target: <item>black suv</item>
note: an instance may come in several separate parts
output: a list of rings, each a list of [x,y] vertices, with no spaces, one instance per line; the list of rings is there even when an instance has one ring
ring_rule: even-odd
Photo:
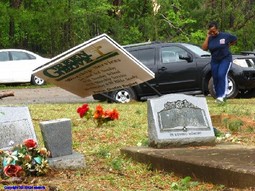
[[[151,96],[173,93],[181,93],[195,95],[201,94],[215,96],[211,75],[210,61],[211,57],[210,53],[202,50],[199,46],[186,43],[168,43],[153,42],[149,43],[143,43],[124,46],[125,49],[155,73],[155,78],[139,85],[124,89],[120,89],[112,92],[106,92],[104,95],[100,94],[93,95],[94,100],[109,101],[128,102],[132,100],[141,100],[146,99]],[[243,94],[255,89],[255,56],[249,55],[233,55],[233,63],[228,75],[228,98],[233,98],[240,94]]]

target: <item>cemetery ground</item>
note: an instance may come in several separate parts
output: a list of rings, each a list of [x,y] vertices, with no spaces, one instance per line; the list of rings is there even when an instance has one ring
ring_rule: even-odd
[[[45,186],[47,190],[118,190],[182,190],[199,191],[210,190],[225,191],[230,190],[237,191],[242,189],[232,188],[227,188],[222,185],[215,185],[203,182],[187,177],[179,177],[172,173],[152,169],[149,165],[138,163],[120,154],[120,149],[129,146],[146,146],[148,141],[147,138],[147,106],[146,102],[132,102],[128,104],[117,104],[99,103],[106,109],[111,109],[116,108],[120,115],[119,120],[109,122],[101,127],[97,127],[92,121],[87,121],[83,118],[81,119],[75,110],[84,103],[54,104],[46,103],[28,105],[38,140],[40,145],[43,145],[42,137],[39,126],[40,121],[53,120],[63,118],[67,118],[71,119],[72,125],[73,150],[85,155],[86,169],[81,169],[71,170],[51,169],[46,176],[38,177],[29,177],[21,183],[6,183],[17,185],[36,185]],[[207,97],[207,102],[213,125],[218,131],[217,133],[219,142],[229,142],[244,145],[255,146],[255,140],[254,136],[255,130],[255,99],[229,99],[225,105],[217,105],[211,97]],[[98,103],[89,103],[89,107],[94,109]],[[243,190],[253,190],[248,188]]]

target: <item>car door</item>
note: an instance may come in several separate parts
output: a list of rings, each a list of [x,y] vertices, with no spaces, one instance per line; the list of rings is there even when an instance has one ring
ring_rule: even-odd
[[[197,64],[191,53],[185,49],[175,45],[167,46],[161,47],[159,52],[160,58],[158,65],[156,78],[157,84],[156,88],[163,94],[174,92],[189,91],[193,90],[198,89],[197,84],[198,77],[197,72]]]
[[[128,50],[128,51],[153,72],[156,73],[157,71],[157,67],[156,63],[157,57],[156,50],[157,52],[156,46],[147,46],[149,47],[136,48]],[[148,86],[148,82],[151,86],[155,86],[156,84],[156,79],[152,79],[147,82],[147,83],[143,83],[139,85],[139,94],[147,95],[154,94],[155,94],[155,91],[149,86]]]
[[[32,72],[35,67],[36,63],[36,57],[26,52],[18,51],[10,51],[10,54],[12,58],[13,74],[17,75],[16,76],[16,80],[19,82],[30,82]]]
[[[12,50],[8,51],[9,60],[1,62],[1,73],[0,82],[3,83],[27,82],[30,82],[31,78],[32,71],[35,67],[35,63],[36,57],[32,55],[22,51],[21,51]]]
[[[2,83],[9,82],[13,77],[10,69],[9,68],[11,63],[10,59],[11,59],[8,51],[1,51],[0,54],[0,83]]]

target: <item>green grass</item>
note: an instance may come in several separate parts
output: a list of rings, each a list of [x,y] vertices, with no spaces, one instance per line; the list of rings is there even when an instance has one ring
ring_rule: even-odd
[[[29,89],[42,88],[46,88],[52,87],[56,86],[52,84],[46,84],[41,86],[33,85],[29,84],[31,83],[26,83],[22,84],[0,84],[0,90],[4,90],[17,89]]]
[[[214,103],[214,99],[210,97],[207,98],[207,103],[209,108],[210,114],[220,114],[225,113],[230,115],[245,116],[249,116],[253,118],[254,120],[255,104],[254,105],[255,98],[249,99],[228,99],[225,105],[219,105]]]
[[[146,102],[133,102],[128,104],[106,103],[101,103],[104,109],[111,109],[116,108],[120,114],[119,120],[110,122],[98,128],[92,121],[81,120],[76,112],[77,107],[81,104],[33,104],[28,106],[30,111],[35,129],[40,145],[43,145],[43,141],[39,126],[39,122],[64,118],[69,118],[72,122],[73,149],[76,151],[85,155],[87,168],[73,171],[58,170],[46,177],[39,178],[37,184],[50,187],[54,186],[59,190],[130,190],[156,190],[188,190],[192,191],[205,190],[224,190],[224,186],[220,185],[214,185],[196,181],[188,177],[178,177],[171,173],[167,173],[162,171],[152,170],[150,166],[138,163],[121,155],[119,149],[129,146],[148,145],[147,126],[147,106]],[[228,100],[227,103],[221,106],[217,105],[212,98],[207,98],[208,107],[211,115],[215,115],[226,114],[254,118],[255,106],[255,99],[238,99]],[[240,123],[232,125],[237,132],[241,129]],[[93,108],[99,103],[89,103],[90,107]],[[248,131],[254,133],[254,128],[249,126]]]

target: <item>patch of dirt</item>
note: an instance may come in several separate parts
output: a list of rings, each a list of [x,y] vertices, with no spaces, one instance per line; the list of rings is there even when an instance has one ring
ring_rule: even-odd
[[[30,88],[16,89],[12,89],[4,90],[0,91],[0,94],[3,94],[12,92],[15,96],[10,96],[0,99],[0,103],[1,105],[18,104],[24,104],[45,103],[80,103],[93,101],[93,99],[91,96],[86,98],[83,98],[76,95],[61,88],[57,87],[52,87],[48,88]]]
[[[211,118],[213,125],[216,129],[218,132],[220,136],[219,135],[218,141],[225,142],[230,142],[251,145],[255,145],[255,140],[254,136],[255,130],[255,123],[254,119],[248,118],[249,117],[239,116],[226,114],[223,114],[219,115],[212,115]]]

